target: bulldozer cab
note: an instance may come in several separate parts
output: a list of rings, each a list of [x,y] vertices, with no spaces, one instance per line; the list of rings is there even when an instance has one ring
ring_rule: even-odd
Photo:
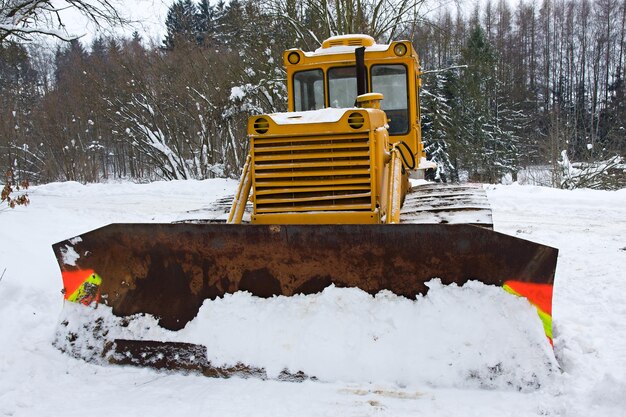
[[[329,38],[314,52],[291,49],[284,52],[283,59],[287,74],[289,112],[254,116],[249,119],[248,128],[250,152],[229,218],[229,223],[240,223],[249,194],[253,205],[250,222],[260,224],[361,224],[398,223],[401,204],[409,188],[408,176],[424,155],[420,132],[418,91],[419,87],[419,66],[417,54],[409,41],[400,41],[379,45],[368,35],[345,35]]]
[[[291,49],[284,52],[283,59],[287,74],[288,100],[288,108],[290,112],[316,110],[324,108],[349,108],[355,106],[355,100],[358,95],[358,74],[354,51],[358,48],[364,48],[365,84],[365,93],[382,93],[381,109],[386,113],[389,134],[391,142],[403,141],[409,145],[414,155],[422,157],[423,149],[421,139],[419,101],[420,74],[418,57],[411,43],[407,41],[397,41],[387,45],[376,44],[372,37],[365,35],[344,35],[328,38],[315,52],[307,52],[297,49]]]

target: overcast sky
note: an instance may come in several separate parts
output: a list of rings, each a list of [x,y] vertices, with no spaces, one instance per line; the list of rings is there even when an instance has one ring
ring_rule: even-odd
[[[63,19],[70,34],[84,35],[81,39],[84,44],[88,46],[94,38],[101,34],[107,35],[112,33],[129,36],[136,30],[140,33],[145,42],[153,38],[159,44],[165,35],[165,20],[168,8],[175,0],[111,0],[122,16],[135,22],[128,27],[108,29],[103,32],[74,10],[68,10],[64,12]],[[443,7],[456,8],[456,4],[460,4],[461,8],[467,12],[473,9],[477,3],[482,4],[487,0],[429,0],[427,4],[422,10],[424,12],[428,11],[435,13]],[[499,0],[492,0],[494,4]]]
[[[165,33],[165,28],[164,24],[168,8],[174,0],[114,0],[112,2],[123,17],[133,21],[129,27],[100,30],[93,23],[88,23],[87,19],[74,10],[68,10],[63,12],[63,20],[66,25],[67,32],[71,34],[84,35],[81,40],[84,44],[89,45],[94,38],[101,34],[105,35],[113,33],[129,36],[136,30],[140,33],[145,40],[153,38],[160,42]]]

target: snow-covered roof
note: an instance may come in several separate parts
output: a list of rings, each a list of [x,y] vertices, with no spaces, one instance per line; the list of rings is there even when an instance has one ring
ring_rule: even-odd
[[[330,37],[323,42],[321,47],[312,52],[304,52],[305,56],[309,57],[325,55],[339,54],[354,53],[355,48],[365,47],[367,51],[387,51],[390,45],[384,44],[376,44],[375,39],[368,35],[360,34],[347,34]]]
[[[326,48],[321,47],[317,49],[313,52],[304,52],[304,56],[310,57],[326,55],[339,54],[354,53],[355,49],[361,46],[350,46],[342,45],[340,46],[334,46]],[[366,52],[378,52],[387,51],[390,45],[386,44],[375,44],[371,46],[366,46]]]

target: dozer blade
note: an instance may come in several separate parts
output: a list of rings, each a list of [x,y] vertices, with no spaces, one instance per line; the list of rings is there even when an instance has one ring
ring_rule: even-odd
[[[558,250],[549,247],[470,225],[240,225],[218,224],[113,224],[53,245],[63,276],[65,299],[88,304],[98,301],[111,307],[115,316],[128,316],[138,313],[152,314],[159,319],[159,325],[169,330],[180,330],[195,317],[204,301],[239,291],[247,291],[259,297],[317,293],[332,284],[338,287],[357,287],[371,294],[386,290],[412,299],[427,292],[426,282],[439,277],[444,284],[463,284],[471,279],[503,287],[510,292],[527,297],[538,309],[548,336],[551,337],[551,307],[552,289]]]

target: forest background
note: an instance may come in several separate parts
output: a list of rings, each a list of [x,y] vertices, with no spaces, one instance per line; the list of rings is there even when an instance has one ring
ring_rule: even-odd
[[[466,14],[457,7],[426,13],[423,0],[234,0],[223,2],[176,0],[168,9],[165,38],[154,41],[136,31],[132,37],[102,36],[87,44],[55,31],[44,33],[66,41],[53,49],[27,31],[10,33],[1,23],[14,0],[0,0],[0,169],[10,169],[10,181],[38,183],[68,180],[91,182],[118,179],[140,181],[238,176],[247,153],[246,123],[248,115],[286,110],[285,74],[282,68],[282,51],[294,47],[313,51],[330,35],[365,32],[381,43],[402,39],[411,40],[419,55],[424,73],[421,97],[423,134],[429,157],[438,163],[435,179],[499,182],[504,178],[516,180],[518,172],[529,167],[544,167],[549,173],[548,185],[571,187],[572,160],[592,177],[601,170],[603,181],[585,185],[606,188],[621,187],[626,169],[620,162],[626,154],[626,87],[623,74],[626,61],[626,0],[522,0],[514,6],[504,0],[488,2]]]

